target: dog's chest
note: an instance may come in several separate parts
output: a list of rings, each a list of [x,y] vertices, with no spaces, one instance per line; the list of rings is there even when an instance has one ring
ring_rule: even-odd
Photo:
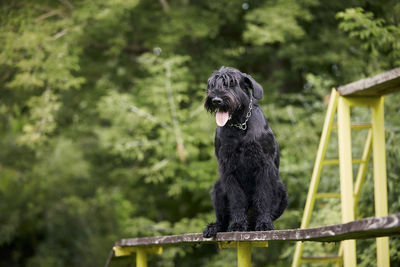
[[[220,163],[224,164],[228,164],[244,170],[249,169],[251,161],[256,159],[256,155],[262,151],[254,151],[254,144],[247,142],[222,142],[219,153],[220,157]]]
[[[250,195],[254,190],[256,185],[257,164],[253,163],[258,160],[256,156],[263,152],[254,150],[255,145],[250,142],[247,142],[243,140],[233,139],[226,139],[221,142],[221,146],[219,152],[219,162],[221,169],[225,174],[224,176],[229,173],[228,177],[229,176],[233,176],[244,190]]]

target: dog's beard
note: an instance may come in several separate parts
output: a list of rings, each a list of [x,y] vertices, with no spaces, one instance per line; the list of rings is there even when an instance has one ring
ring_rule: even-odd
[[[226,95],[222,97],[224,103],[218,106],[217,106],[212,103],[212,96],[208,96],[206,99],[204,106],[207,111],[213,114],[215,113],[216,122],[218,126],[222,127],[226,125],[226,124],[232,116],[232,115],[238,107],[236,106],[237,101],[234,96],[230,95]]]

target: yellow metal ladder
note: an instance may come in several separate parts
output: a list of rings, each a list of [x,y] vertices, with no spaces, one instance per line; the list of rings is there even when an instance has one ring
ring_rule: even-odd
[[[372,149],[373,157],[373,173],[374,181],[375,217],[388,216],[385,145],[384,126],[384,96],[354,97],[340,96],[336,89],[332,89],[330,99],[312,175],[301,225],[302,229],[309,227],[316,198],[341,197],[342,224],[355,220],[355,213],[370,157]],[[356,266],[356,240],[341,241],[338,256],[302,258],[304,243],[300,241],[296,243],[295,253],[293,258],[292,267],[298,267],[301,262],[315,262],[319,261],[334,262],[339,266],[343,263],[345,267],[351,267]],[[340,194],[330,193],[317,193],[323,166],[339,164],[340,182]],[[352,160],[351,129],[369,129],[361,159]],[[350,117],[350,107],[363,106],[372,109],[371,123],[363,124],[351,124]],[[376,238],[377,246],[377,267],[389,267],[389,237]],[[325,159],[326,152],[332,129],[337,129],[338,135],[339,160]],[[359,164],[355,185],[353,185],[353,164]],[[333,125],[335,114],[337,114],[337,126]]]

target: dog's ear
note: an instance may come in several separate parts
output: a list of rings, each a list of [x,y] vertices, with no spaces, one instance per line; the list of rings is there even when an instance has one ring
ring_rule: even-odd
[[[249,85],[249,87],[253,89],[253,94],[256,99],[261,99],[263,95],[263,90],[262,86],[258,83],[249,75],[245,73],[243,73],[245,82]]]

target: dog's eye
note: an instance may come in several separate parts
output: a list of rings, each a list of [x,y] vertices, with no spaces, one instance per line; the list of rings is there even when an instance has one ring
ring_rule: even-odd
[[[235,81],[233,80],[229,80],[229,82],[224,81],[224,83],[223,83],[225,87],[231,87],[235,86]]]

